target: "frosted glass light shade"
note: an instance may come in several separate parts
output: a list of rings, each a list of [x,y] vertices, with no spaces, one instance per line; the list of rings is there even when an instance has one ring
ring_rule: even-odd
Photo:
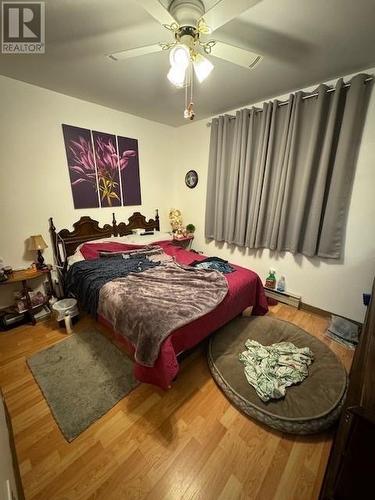
[[[209,75],[212,71],[214,67],[212,63],[206,58],[200,54],[197,54],[193,62],[193,66],[194,68],[195,74],[200,83],[204,81]]]
[[[167,77],[170,82],[175,86],[179,88],[183,87],[185,83],[186,68],[181,68],[176,66],[172,66],[169,71]]]
[[[181,44],[177,44],[170,52],[170,63],[172,67],[176,67],[187,70],[186,69],[189,64],[190,60],[190,53],[187,47]]]

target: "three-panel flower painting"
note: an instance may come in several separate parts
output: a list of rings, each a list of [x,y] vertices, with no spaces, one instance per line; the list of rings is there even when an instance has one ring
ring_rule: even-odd
[[[128,138],[63,124],[62,125],[74,205],[75,209],[137,205],[141,205],[141,198],[139,168],[138,143],[136,139]]]

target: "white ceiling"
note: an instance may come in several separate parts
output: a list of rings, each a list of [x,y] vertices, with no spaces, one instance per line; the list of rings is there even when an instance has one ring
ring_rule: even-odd
[[[182,116],[184,104],[184,91],[173,88],[166,78],[169,65],[167,53],[162,52],[120,62],[110,61],[105,54],[171,39],[170,33],[163,28],[134,0],[46,0],[46,53],[42,55],[0,55],[0,74],[170,125],[177,126],[187,123]],[[262,0],[242,15],[215,32],[215,38],[247,48],[264,56],[262,61],[253,71],[213,58],[215,70],[203,84],[194,86],[196,119],[200,119],[299,88],[375,65],[375,0]],[[206,9],[215,4],[219,0],[205,0]],[[160,0],[165,6],[169,0]]]

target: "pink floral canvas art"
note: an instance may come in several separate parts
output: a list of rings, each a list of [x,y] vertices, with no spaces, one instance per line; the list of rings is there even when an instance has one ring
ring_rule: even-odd
[[[85,208],[110,207],[125,205],[141,205],[138,148],[138,143],[136,139],[122,137],[63,124],[62,125],[74,206],[76,209]]]
[[[92,133],[94,146],[95,158],[96,166],[98,174],[98,183],[99,195],[101,206],[117,206],[121,205],[121,191],[119,169],[120,171],[120,161],[116,145],[116,136],[93,131]]]

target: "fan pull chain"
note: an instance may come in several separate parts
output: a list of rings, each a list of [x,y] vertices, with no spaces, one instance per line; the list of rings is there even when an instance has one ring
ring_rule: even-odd
[[[186,75],[185,94],[185,105],[184,114],[184,118],[188,118],[187,114],[188,102],[188,75]]]
[[[193,107],[194,106],[193,101],[193,82],[194,78],[193,67],[191,63],[190,65],[187,72],[187,78],[185,90],[185,104],[184,117],[185,119],[194,120],[195,116],[195,113]],[[190,85],[190,101],[189,105],[187,104],[188,100],[187,98],[188,94],[188,85]]]
[[[191,91],[190,100],[191,104],[193,100],[193,83],[194,77],[193,70],[193,66],[191,63],[190,68],[190,85]]]

